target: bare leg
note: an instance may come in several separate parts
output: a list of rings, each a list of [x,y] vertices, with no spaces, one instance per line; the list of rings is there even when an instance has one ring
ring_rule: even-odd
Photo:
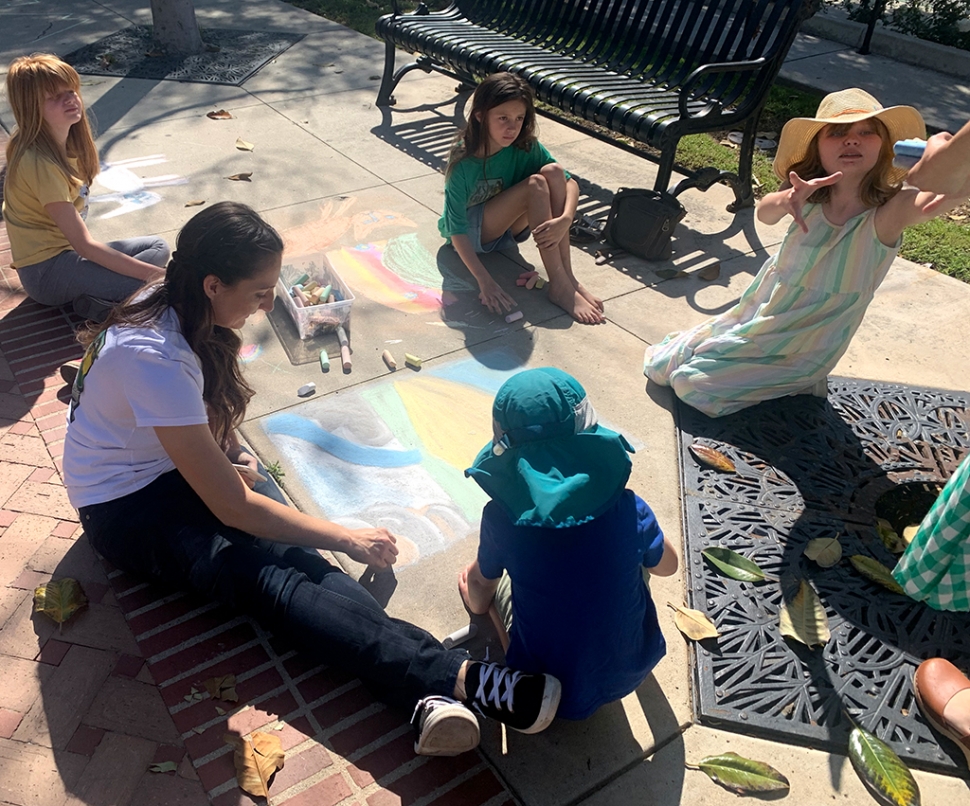
[[[565,208],[566,194],[566,179],[564,171],[556,163],[544,167],[540,172],[546,179],[549,187],[550,203],[552,216],[559,216],[563,214]],[[592,305],[600,312],[604,312],[604,305],[602,300],[591,293],[578,281],[573,272],[571,262],[570,245],[568,233],[559,242],[560,259],[567,275],[576,290]]]
[[[533,229],[553,218],[547,176],[552,166],[545,166],[543,170],[503,192],[486,203],[483,214],[481,241],[486,242],[499,238],[508,228],[517,234],[528,226]],[[542,262],[549,276],[547,291],[550,300],[583,324],[596,324],[604,321],[601,312],[579,290],[563,260],[560,241],[543,247],[537,244]],[[563,178],[560,212],[565,198],[565,182]],[[568,250],[568,226],[565,233],[566,247]],[[555,166],[560,175],[564,177],[560,166]]]

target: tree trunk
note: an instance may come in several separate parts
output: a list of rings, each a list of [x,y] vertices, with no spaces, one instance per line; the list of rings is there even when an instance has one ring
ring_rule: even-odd
[[[157,47],[171,54],[184,56],[201,53],[204,47],[195,15],[194,0],[151,0],[154,42]]]

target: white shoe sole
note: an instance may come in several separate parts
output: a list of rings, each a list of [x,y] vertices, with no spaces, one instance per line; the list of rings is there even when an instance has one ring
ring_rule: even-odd
[[[440,706],[428,714],[414,748],[416,754],[426,756],[442,756],[449,757],[473,750],[478,747],[480,740],[480,730],[478,722],[474,714],[462,705],[455,703],[454,707],[448,706]]]
[[[519,733],[534,734],[544,731],[553,721],[557,712],[561,697],[561,683],[556,677],[547,674],[539,715],[535,723],[527,729],[516,729]]]

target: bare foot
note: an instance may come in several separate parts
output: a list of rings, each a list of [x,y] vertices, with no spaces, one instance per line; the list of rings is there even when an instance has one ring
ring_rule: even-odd
[[[549,282],[547,286],[548,298],[555,304],[567,312],[577,321],[583,324],[598,324],[605,321],[600,311],[592,304],[577,290],[571,285]]]
[[[574,282],[577,291],[593,306],[601,313],[605,310],[603,301],[587,290],[582,284],[577,281]]]

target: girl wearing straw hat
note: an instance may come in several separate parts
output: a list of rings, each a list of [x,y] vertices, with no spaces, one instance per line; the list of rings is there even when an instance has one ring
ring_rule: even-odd
[[[769,258],[737,304],[728,311],[689,330],[671,334],[645,351],[644,373],[652,382],[671,386],[680,399],[712,417],[729,414],[765,400],[801,393],[827,396],[827,376],[841,358],[898,251],[903,229],[956,207],[963,200],[901,186],[907,171],[892,167],[894,141],[925,136],[925,125],[919,113],[908,105],[885,108],[867,92],[855,87],[825,96],[814,118],[793,118],[783,128],[773,168],[784,183],[780,190],[761,199],[756,214],[761,222],[773,225],[788,215],[793,219],[778,253]]]

